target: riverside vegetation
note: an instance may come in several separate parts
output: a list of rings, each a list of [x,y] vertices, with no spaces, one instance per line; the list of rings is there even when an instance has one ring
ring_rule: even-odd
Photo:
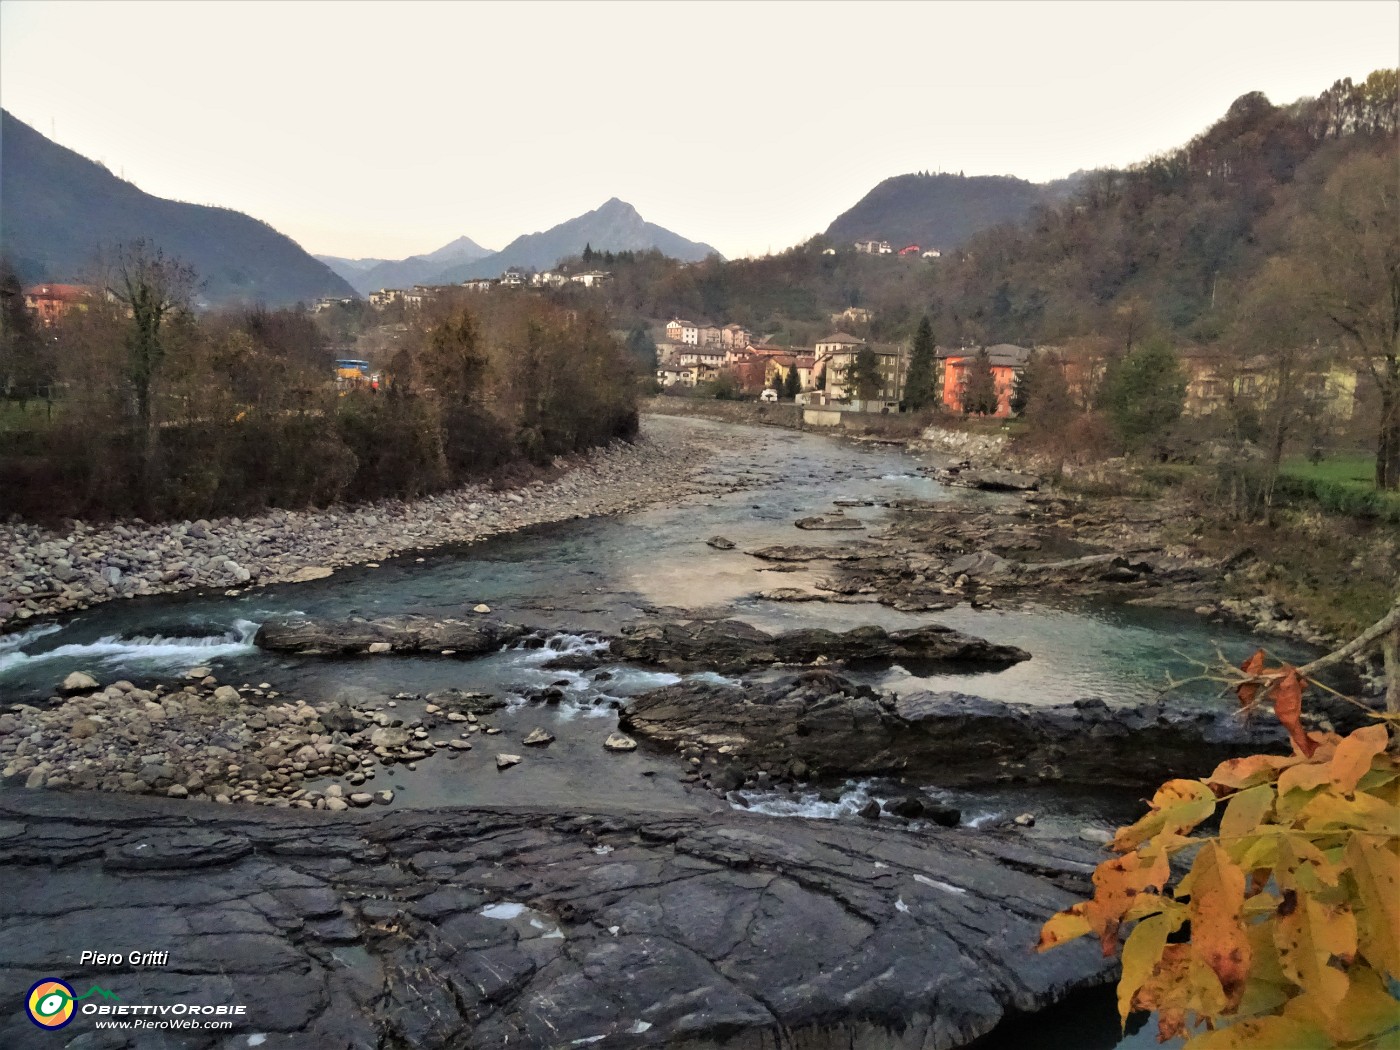
[[[9,511],[34,519],[141,517],[149,520],[204,517],[428,494],[636,434],[635,368],[599,313],[572,311],[531,298],[438,304],[407,325],[380,391],[335,389],[332,349],[307,313],[256,308],[197,315],[191,309],[197,278],[187,267],[140,242],[118,251],[100,285],[113,289],[110,301],[96,299],[43,330],[28,319],[12,276],[6,276],[0,366],[12,404],[0,424],[0,481]]]

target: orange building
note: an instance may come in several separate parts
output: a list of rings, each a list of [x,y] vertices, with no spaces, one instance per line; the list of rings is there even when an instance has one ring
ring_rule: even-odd
[[[1011,415],[1011,401],[1017,377],[1023,368],[1030,353],[1028,349],[1010,344],[1000,344],[986,348],[994,379],[997,395],[996,417],[1007,417]],[[976,358],[976,349],[964,348],[953,350],[939,350],[939,355],[942,359],[942,401],[946,410],[957,413],[963,413],[963,397],[967,386],[968,376]]]
[[[82,285],[60,284],[41,284],[26,288],[23,292],[24,306],[46,326],[53,324],[71,309],[86,309],[86,302],[93,297],[93,289]]]

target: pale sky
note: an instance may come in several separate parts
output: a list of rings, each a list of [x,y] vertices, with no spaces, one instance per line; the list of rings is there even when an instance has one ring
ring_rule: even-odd
[[[159,196],[232,207],[266,221],[315,253],[396,258],[430,251],[463,233],[492,249],[621,196],[650,220],[735,257],[780,250],[819,232],[884,177],[924,169],[1049,180],[1082,168],[1128,164],[1186,142],[1248,90],[1263,90],[1276,104],[1319,93],[1337,79],[1400,64],[1400,2],[782,3],[362,3],[338,2],[144,3],[0,0],[0,104],[36,129]]]

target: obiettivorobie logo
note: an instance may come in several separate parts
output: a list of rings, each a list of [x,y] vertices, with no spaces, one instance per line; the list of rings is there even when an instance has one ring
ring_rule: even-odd
[[[62,1028],[72,1021],[76,1011],[75,1002],[97,994],[105,1000],[120,999],[120,995],[95,985],[79,996],[68,982],[53,978],[46,978],[34,984],[29,991],[26,1002],[26,1010],[30,1020],[37,1026],[50,1030]]]

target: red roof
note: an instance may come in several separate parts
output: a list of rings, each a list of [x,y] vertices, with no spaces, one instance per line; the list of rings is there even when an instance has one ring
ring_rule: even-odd
[[[29,287],[23,290],[23,295],[28,298],[57,300],[71,302],[76,302],[91,296],[93,290],[86,286],[66,284],[42,284]]]

